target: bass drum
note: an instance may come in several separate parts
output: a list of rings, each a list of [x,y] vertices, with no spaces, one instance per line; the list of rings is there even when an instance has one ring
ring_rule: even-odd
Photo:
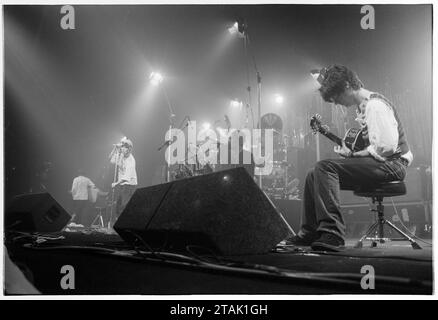
[[[283,124],[282,120],[280,116],[274,113],[268,113],[264,115],[263,115],[261,119],[261,124],[260,128],[263,129],[272,129],[278,133],[280,133],[283,129]]]

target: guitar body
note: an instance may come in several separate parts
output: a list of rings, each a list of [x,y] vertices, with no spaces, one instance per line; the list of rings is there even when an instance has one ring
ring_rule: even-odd
[[[340,146],[342,146],[342,141],[344,140],[347,147],[354,152],[364,150],[368,145],[367,141],[364,140],[362,135],[363,129],[351,128],[347,131],[343,139],[341,139],[332,133],[330,132],[329,128],[321,123],[321,117],[318,115],[316,115],[311,118],[310,125],[312,129],[315,134],[319,132],[326,137]]]
[[[346,146],[351,150],[355,152],[358,151],[365,149],[367,145],[364,140],[362,134],[363,129],[351,128],[346,132],[344,139]]]

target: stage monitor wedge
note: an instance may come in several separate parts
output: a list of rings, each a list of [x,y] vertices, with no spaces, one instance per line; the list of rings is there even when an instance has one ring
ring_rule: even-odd
[[[48,193],[36,193],[34,194],[24,194],[16,196],[11,202],[6,209],[5,216],[5,230],[13,230],[27,232],[54,232],[61,231],[71,219],[71,217],[67,211]]]
[[[292,229],[243,167],[232,169],[175,181],[160,185],[137,189],[117,221],[114,228],[125,241],[140,246],[146,244],[152,248],[165,250],[172,249],[184,250],[188,249],[199,250],[206,249],[222,255],[246,255],[267,253],[283,240],[294,233]]]

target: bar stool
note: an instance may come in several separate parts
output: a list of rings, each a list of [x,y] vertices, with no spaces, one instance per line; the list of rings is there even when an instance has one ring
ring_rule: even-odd
[[[106,207],[95,207],[97,214],[94,219],[92,223],[91,222],[91,227],[95,227],[104,228],[105,226],[103,218],[103,216],[106,211]],[[97,225],[96,223],[97,221]]]
[[[376,247],[378,242],[383,243],[387,241],[409,241],[413,249],[422,249],[415,240],[398,228],[391,222],[386,219],[384,215],[384,205],[382,204],[384,197],[392,197],[404,195],[406,194],[406,185],[402,180],[378,184],[362,185],[354,188],[347,188],[350,190],[352,189],[354,194],[357,196],[371,198],[373,203],[376,204],[376,209],[371,209],[371,211],[377,213],[375,222],[370,226],[366,232],[355,245],[355,248],[362,248],[364,240],[371,240],[372,242],[371,246]],[[401,238],[385,238],[384,233],[384,226],[387,225],[390,229],[394,230],[402,236]]]

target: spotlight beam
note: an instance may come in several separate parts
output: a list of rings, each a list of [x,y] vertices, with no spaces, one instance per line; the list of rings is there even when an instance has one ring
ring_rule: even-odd
[[[157,86],[162,83],[163,79],[163,76],[158,72],[152,72],[149,77],[150,82],[155,86]]]

